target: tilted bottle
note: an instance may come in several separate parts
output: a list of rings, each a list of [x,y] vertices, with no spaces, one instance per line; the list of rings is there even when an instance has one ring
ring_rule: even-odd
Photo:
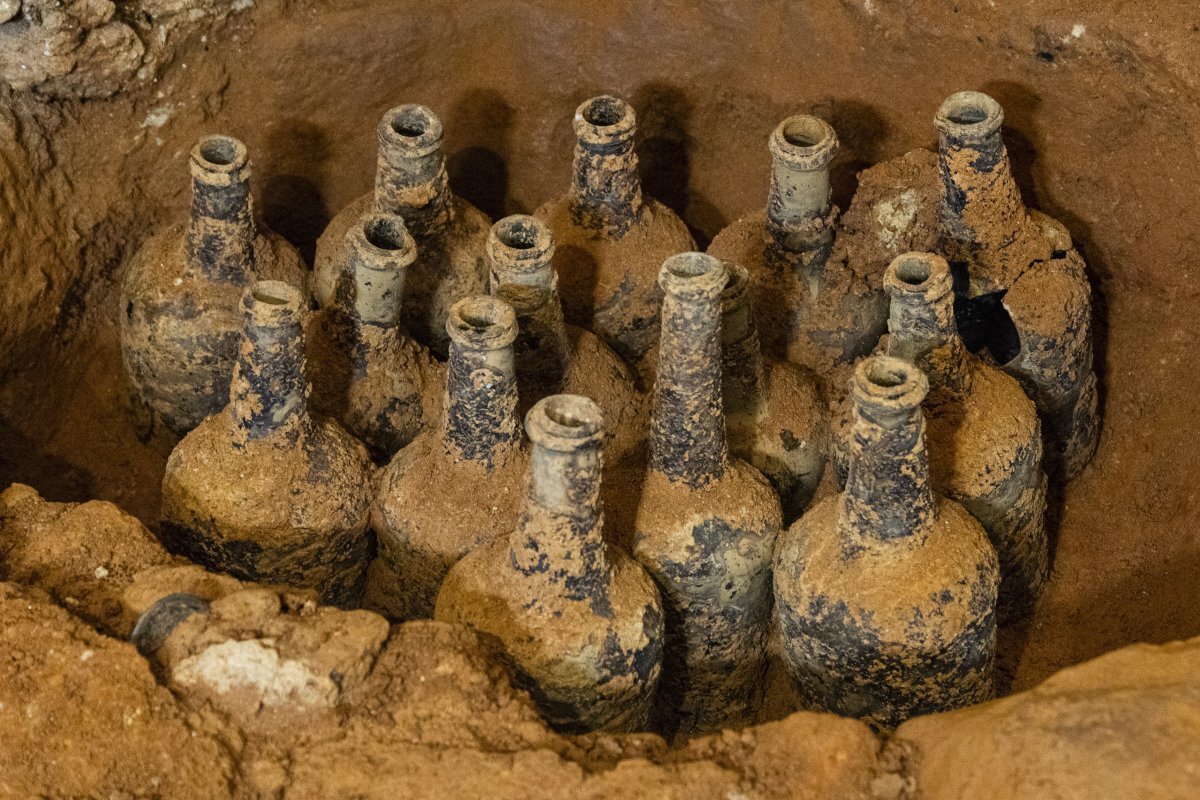
[[[838,139],[831,125],[816,117],[800,115],[783,120],[769,138],[772,172],[766,207],[737,220],[718,234],[707,249],[710,254],[745,267],[750,273],[751,296],[767,353],[803,365],[824,379],[871,350],[886,327],[887,301],[881,289],[837,248],[836,224],[838,212],[831,199],[829,165],[838,152]]]
[[[553,267],[554,241],[546,224],[530,216],[516,215],[500,220],[492,228],[488,243],[492,294],[509,302],[516,312],[519,331],[515,346],[520,406],[527,409],[543,397],[561,393],[582,395],[598,402],[606,418],[606,458],[614,462],[625,457],[644,441],[645,397],[636,385],[636,378],[626,364],[596,334],[565,322],[557,289],[557,277]]]
[[[780,501],[765,478],[753,467],[729,455],[722,402],[721,297],[728,276],[721,260],[698,253],[685,253],[666,259],[660,273],[663,299],[660,352],[651,419],[650,458],[634,521],[634,555],[656,579],[662,593],[667,623],[660,726],[683,733],[697,733],[748,722],[760,698],[767,655],[766,646],[771,609],[770,558],[781,523]]]
[[[313,408],[334,417],[363,442],[377,463],[385,463],[436,418],[436,397],[444,380],[427,350],[410,338],[399,319],[407,269],[417,257],[416,247],[400,216],[368,211],[346,233],[342,259],[344,266],[334,302],[310,316],[306,327],[313,387]]]
[[[402,313],[403,324],[415,338],[443,359],[449,347],[445,332],[449,308],[460,298],[487,292],[487,269],[484,248],[490,222],[486,215],[450,190],[442,149],[443,127],[436,115],[423,105],[405,104],[386,111],[377,128],[379,149],[374,191],[356,199],[335,216],[318,241],[314,264],[314,296],[321,307],[333,302],[343,262],[340,256],[345,234],[364,213],[372,210],[401,215],[417,245],[418,258],[408,269]]]
[[[451,308],[446,327],[451,341],[440,425],[421,434],[382,470],[371,518],[378,542],[378,554],[371,567],[367,605],[395,620],[431,617],[437,592],[449,568],[470,551],[513,529],[519,514],[528,456],[522,440],[517,411],[517,383],[513,344],[518,332],[514,309],[498,297],[478,296],[460,300]]]
[[[210,569],[227,572],[241,579],[315,589],[326,603],[354,607],[361,599],[369,554],[370,463],[365,449],[336,422],[309,414],[302,325],[305,303],[299,290],[280,282],[260,281],[243,294],[244,331],[225,410],[206,419],[177,445],[167,463],[162,492],[163,537],[169,548]]]
[[[231,136],[203,136],[189,154],[189,166],[192,178],[191,207],[187,221],[151,236],[132,258],[123,277],[120,299],[120,336],[124,366],[133,402],[145,427],[161,423],[180,436],[228,403],[230,378],[243,328],[239,304],[244,290],[257,279],[275,279],[304,287],[308,270],[296,249],[254,219],[250,193],[251,166],[245,145]]]
[[[575,112],[574,127],[577,138],[571,188],[565,195],[542,206],[534,214],[548,224],[557,246],[554,261],[567,320],[595,331],[618,354],[636,366],[656,342],[660,295],[655,282],[659,266],[666,257],[696,246],[686,226],[671,209],[642,193],[634,147],[636,124],[634,109],[625,101],[609,96],[598,96],[583,103]]]
[[[855,413],[846,489],[820,501],[782,535],[773,564],[776,610],[784,658],[806,706],[866,720],[877,728],[892,728],[908,718],[980,702],[992,697],[999,571],[996,556],[981,526],[962,506],[934,492],[930,486],[921,403],[927,392],[927,381],[918,368],[898,359],[878,355],[861,361],[850,384]]]
[[[763,356],[749,294],[747,270],[739,265],[727,265],[729,279],[722,296],[723,402],[730,453],[757,468],[768,478],[781,499],[785,524],[797,518],[813,496],[822,477],[829,444],[829,419],[816,377],[801,366]]]
[[[1016,184],[1001,133],[1003,110],[994,99],[980,92],[958,92],[943,102],[935,120],[939,133],[939,163],[943,187],[940,211],[941,249],[949,261],[966,267],[964,296],[960,301],[960,316],[981,319],[983,329],[978,335],[1005,371],[1015,376],[1034,399],[1046,427],[1048,467],[1068,479],[1077,475],[1089,461],[1098,441],[1097,385],[1093,366],[1091,292],[1085,265],[1063,225],[1043,214],[1026,208]],[[1004,328],[1011,328],[1013,341],[996,342],[998,325],[988,309],[1007,317]],[[959,323],[966,330],[971,322]]]
[[[500,639],[520,678],[550,722],[558,729],[575,732],[598,730],[646,730],[653,695],[661,670],[663,646],[663,611],[653,580],[627,553],[605,542],[600,494],[603,417],[598,404],[578,395],[552,395],[535,404],[525,419],[532,450],[527,491],[520,517],[512,531],[473,551],[451,568],[437,597],[436,619],[469,624]]]

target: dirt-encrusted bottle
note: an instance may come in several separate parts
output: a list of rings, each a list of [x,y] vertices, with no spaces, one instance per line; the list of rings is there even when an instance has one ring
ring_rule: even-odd
[[[848,482],[842,493],[822,499],[781,536],[773,565],[776,608],[784,659],[805,703],[815,708],[864,719],[878,728],[892,728],[911,716],[958,708],[992,697],[999,570],[996,555],[981,525],[960,505],[933,491],[929,480],[921,406],[929,384],[918,368],[896,358],[878,356],[864,359],[855,370],[850,390],[855,407]]]
[[[606,422],[606,460],[617,461],[630,454],[645,438],[645,396],[637,387],[633,371],[596,334],[564,321],[553,263],[554,241],[546,224],[531,216],[515,215],[501,220],[492,227],[488,243],[492,294],[509,301],[517,315],[519,332],[515,345],[520,405],[526,409],[550,394],[576,394],[594,399],[603,410]]]
[[[671,209],[642,193],[634,147],[636,124],[634,109],[626,102],[611,96],[599,96],[584,102],[575,112],[574,127],[577,138],[571,188],[565,195],[542,206],[535,215],[547,222],[557,246],[554,261],[567,320],[597,332],[618,354],[636,366],[657,341],[660,294],[655,282],[660,263],[672,254],[693,249],[695,244],[684,223]]]
[[[517,410],[517,381],[513,344],[518,332],[515,311],[499,297],[477,296],[458,301],[451,309],[446,327],[451,341],[440,425],[424,432],[400,451],[381,473],[371,520],[378,539],[378,555],[371,565],[367,605],[395,620],[431,617],[438,590],[449,568],[467,553],[516,527],[529,457],[523,443]]]
[[[230,378],[243,328],[239,304],[244,290],[257,279],[277,279],[303,288],[308,272],[297,250],[254,219],[250,190],[251,167],[246,146],[229,135],[203,136],[189,154],[189,166],[192,178],[191,206],[187,220],[152,236],[133,257],[125,270],[120,297],[120,335],[124,365],[139,426],[150,429],[160,423],[179,435],[187,432],[228,403]]]
[[[831,199],[829,165],[839,151],[836,133],[829,124],[815,116],[797,115],[783,120],[769,138],[772,168],[767,205],[721,230],[707,249],[710,254],[747,268],[750,274],[751,296],[767,353],[803,365],[823,377],[870,351],[886,328],[887,302],[876,277],[873,281],[837,247],[836,224],[838,212]]]
[[[401,320],[413,336],[442,359],[447,353],[446,321],[450,307],[460,298],[487,292],[487,267],[484,250],[490,219],[470,203],[454,195],[449,186],[442,149],[443,127],[437,116],[425,106],[408,104],[389,109],[378,124],[378,159],[374,190],[352,202],[335,216],[318,241],[314,265],[314,296],[321,307],[333,302],[343,262],[341,255],[345,234],[366,211],[376,211],[401,215],[417,245],[418,257],[408,269]]]
[[[162,492],[163,536],[168,547],[204,566],[243,579],[315,589],[326,603],[354,607],[361,599],[369,554],[370,463],[365,448],[336,422],[309,414],[302,325],[305,302],[300,290],[281,282],[259,281],[243,294],[244,330],[224,412],[210,416],[177,445],[167,463]]]
[[[727,265],[729,279],[722,297],[723,402],[730,453],[755,467],[768,478],[781,499],[785,524],[797,518],[811,499],[823,475],[829,442],[829,422],[826,407],[815,376],[801,366],[763,356],[748,290],[748,271],[739,265]]]
[[[520,516],[512,532],[468,554],[450,569],[437,598],[436,619],[469,624],[500,639],[519,676],[549,721],[561,730],[577,732],[596,730],[646,730],[653,696],[661,671],[663,648],[663,614],[658,592],[648,573],[624,551],[605,542],[600,494],[604,429],[602,412],[595,402],[577,395],[554,395],[537,402],[525,418],[532,449],[527,491]]]
[[[941,105],[935,120],[939,133],[939,163],[943,187],[940,210],[941,250],[950,262],[961,269],[960,328],[976,350],[986,346],[1003,369],[1016,377],[1032,396],[1042,416],[1048,443],[1047,465],[1068,479],[1080,473],[1095,450],[1099,432],[1096,380],[1093,367],[1091,291],[1083,261],[1064,226],[1044,214],[1026,208],[1016,184],[1001,133],[1003,110],[993,98],[980,92],[958,92]]]
[[[686,252],[665,260],[659,275],[663,293],[660,352],[651,419],[650,460],[634,521],[634,554],[658,582],[666,612],[667,634],[659,726],[693,734],[747,722],[760,697],[767,660],[766,644],[771,610],[770,558],[781,523],[780,501],[764,476],[748,464],[729,455],[722,398],[721,296],[727,280],[725,265],[715,257]]]
[[[400,216],[368,211],[346,233],[340,282],[333,302],[310,317],[306,328],[313,387],[313,409],[338,419],[366,445],[376,463],[386,463],[397,451],[414,439],[423,428],[433,422],[444,378],[427,350],[410,337],[399,321],[407,269],[417,257],[415,244]]]

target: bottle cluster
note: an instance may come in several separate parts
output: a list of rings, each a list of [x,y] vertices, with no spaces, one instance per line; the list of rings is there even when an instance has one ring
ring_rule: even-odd
[[[425,106],[399,105],[381,119],[375,188],[338,214],[321,237],[311,273],[294,250],[254,219],[246,146],[227,136],[204,137],[191,154],[192,204],[188,220],[151,238],[128,265],[121,302],[121,340],[134,409],[143,423],[180,434],[163,480],[162,534],[174,551],[243,579],[311,588],[332,605],[372,608],[394,620],[428,617],[470,625],[499,639],[515,673],[554,725],[571,731],[648,729],[690,734],[748,722],[760,700],[774,640],[805,704],[892,727],[910,716],[974,703],[991,696],[997,624],[1028,613],[1048,577],[1049,554],[1045,525],[1047,470],[1069,478],[1087,464],[1097,437],[1089,291],[1082,261],[1061,225],[1022,204],[1001,138],[1001,108],[987,95],[966,92],[951,96],[937,114],[938,158],[904,155],[937,196],[906,192],[916,207],[886,234],[846,223],[831,201],[829,166],[839,147],[833,127],[810,115],[785,119],[768,140],[772,170],[766,205],[723,230],[703,254],[675,212],[643,194],[638,177],[634,110],[614,96],[592,98],[577,110],[573,180],[567,192],[532,214],[490,221],[448,187],[439,119]]]

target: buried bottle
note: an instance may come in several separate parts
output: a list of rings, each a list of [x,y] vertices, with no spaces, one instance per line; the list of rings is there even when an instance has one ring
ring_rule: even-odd
[[[449,568],[468,552],[513,529],[516,523],[528,459],[519,427],[516,369],[513,344],[517,336],[517,321],[512,307],[497,297],[481,296],[462,299],[451,308],[446,327],[451,341],[440,424],[424,432],[399,452],[382,472],[371,517],[378,541],[378,555],[371,565],[367,605],[395,620],[430,617],[439,587]]]
[[[613,96],[597,96],[580,105],[573,120],[577,138],[571,188],[565,195],[542,206],[535,214],[549,226],[557,246],[554,260],[567,319],[596,332],[616,352],[635,366],[650,351],[658,337],[657,324],[660,296],[655,282],[659,265],[669,255],[694,248],[694,241],[681,219],[667,206],[643,194],[634,150],[635,112],[629,104]]]
[[[468,554],[450,570],[437,598],[436,619],[469,624],[500,639],[520,678],[551,723],[561,730],[576,732],[595,730],[645,730],[662,664],[663,616],[658,592],[651,577],[624,551],[605,542],[600,494],[603,429],[602,411],[592,400],[574,395],[553,395],[538,402],[527,415],[526,427],[532,446],[528,485],[521,515],[512,532]]]
[[[823,377],[869,352],[885,329],[886,299],[835,246],[838,210],[831,201],[829,166],[840,146],[832,126],[815,116],[797,115],[783,120],[768,139],[773,164],[766,207],[730,224],[714,238],[707,252],[729,262],[743,265],[749,272],[751,297],[768,355],[799,363]]]
[[[606,459],[615,462],[624,458],[644,440],[644,395],[637,389],[631,369],[597,335],[564,321],[553,264],[554,242],[547,225],[533,217],[516,215],[501,220],[492,227],[488,243],[492,294],[509,301],[516,312],[519,330],[515,348],[520,404],[523,409],[551,394],[565,393],[586,396],[599,403],[607,421]]]
[[[753,467],[729,455],[722,402],[721,297],[728,275],[720,260],[700,253],[683,253],[665,261],[659,277],[664,294],[660,346],[651,425],[650,456],[634,521],[634,554],[658,582],[666,612],[667,636],[659,725],[688,735],[748,722],[760,696],[766,664],[766,644],[771,605],[769,561],[781,523],[780,502],[766,479]]]
[[[981,702],[992,696],[999,570],[996,556],[981,525],[960,505],[934,492],[930,485],[921,402],[927,393],[928,382],[915,365],[880,355],[863,360],[856,369],[850,386],[855,410],[849,457],[849,476],[843,493],[822,499],[782,535],[773,563],[776,611],[785,661],[804,702],[813,708],[864,719],[877,728],[889,729],[912,717]]]
[[[364,215],[347,233],[343,255],[345,266],[334,302],[311,316],[306,327],[313,379],[313,408],[338,419],[366,445],[375,462],[386,463],[395,452],[412,441],[432,419],[442,378],[427,350],[413,341],[399,321],[406,271],[416,258],[416,247],[400,216],[372,212]]]
[[[965,269],[959,313],[961,330],[977,349],[986,346],[1004,370],[1016,377],[1034,400],[1045,425],[1048,469],[1070,480],[1088,463],[1098,442],[1099,426],[1091,331],[1091,291],[1084,263],[1064,226],[1047,216],[1025,207],[1016,184],[1001,133],[1004,112],[994,99],[980,92],[958,92],[941,105],[935,121],[939,131],[939,162],[943,189],[940,208],[941,248],[949,261]],[[1007,341],[995,335],[998,329],[1011,331]]]
[[[759,470],[768,478],[780,497],[786,524],[798,517],[814,494],[823,474],[829,439],[829,423],[825,404],[814,375],[798,365],[763,356],[749,296],[747,270],[739,265],[728,265],[729,280],[722,296],[723,405],[730,451]]]
[[[258,279],[276,279],[304,287],[307,270],[298,252],[280,237],[255,221],[250,196],[251,169],[246,146],[230,136],[214,135],[202,137],[188,156],[193,188],[188,219],[151,237],[132,258],[122,280],[119,317],[123,364],[141,427],[149,429],[160,423],[181,436],[227,404],[229,397],[229,382],[243,328],[239,305],[244,289]]]
[[[443,126],[435,114],[423,105],[405,104],[388,110],[377,126],[378,156],[374,190],[354,201],[337,214],[319,238],[314,263],[314,296],[322,308],[334,301],[344,262],[340,257],[346,232],[363,214],[372,210],[401,216],[415,240],[418,256],[408,269],[401,318],[409,333],[443,359],[450,344],[445,332],[449,309],[459,299],[487,291],[487,268],[484,249],[490,222],[485,214],[450,190],[442,148]]]
[[[242,579],[315,589],[326,603],[351,607],[361,600],[370,545],[368,530],[370,466],[365,449],[335,421],[314,417],[309,411],[302,328],[303,298],[298,289],[279,282],[259,281],[244,293],[242,303],[245,325],[226,410],[208,418],[181,441],[169,457],[163,482],[162,517],[166,545],[207,568],[228,573]]]

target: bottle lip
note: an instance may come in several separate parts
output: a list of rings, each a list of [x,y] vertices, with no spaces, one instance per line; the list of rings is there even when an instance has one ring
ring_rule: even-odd
[[[190,152],[189,163],[193,175],[198,178],[227,182],[249,179],[249,161],[248,150],[245,144],[234,137],[222,134],[212,134],[201,137]]]
[[[913,364],[894,357],[880,355],[865,358],[857,365],[850,383],[851,392],[856,408],[901,415],[919,408],[928,391],[928,380],[922,371]]]
[[[946,296],[953,291],[953,278],[947,261],[940,255],[924,252],[908,252],[897,256],[889,265],[884,274],[884,287],[891,297],[903,300],[909,299],[933,302]]]
[[[451,307],[446,324],[447,334],[454,343],[471,350],[496,350],[511,346],[517,335],[517,317],[511,305],[496,296],[478,295],[461,299]]]
[[[279,328],[299,325],[304,309],[304,299],[299,289],[287,283],[279,281],[264,280],[256,282],[246,289],[242,297],[242,306],[248,327],[259,328]]]
[[[402,216],[381,212],[368,212],[361,215],[356,223],[347,231],[346,238],[350,245],[360,257],[360,266],[376,270],[390,270],[411,265],[417,258],[417,246]]]
[[[550,262],[554,253],[554,243],[552,233],[545,223],[529,215],[511,215],[496,222],[491,228],[485,248],[492,263],[498,266],[523,272],[535,272]]]
[[[722,301],[727,305],[734,305],[743,299],[747,292],[749,281],[749,270],[740,264],[729,262],[724,262],[727,273],[727,281],[722,292]]]
[[[381,146],[408,158],[418,158],[430,155],[440,150],[443,136],[443,127],[439,118],[427,106],[416,104],[403,104],[390,109],[384,114],[377,128],[377,134]]]
[[[605,425],[603,413],[599,405],[589,398],[581,395],[560,394],[546,397],[535,404],[526,414],[525,425],[528,437],[534,445],[559,452],[571,452],[590,445],[599,445],[604,441]]]
[[[974,142],[986,139],[998,132],[1002,125],[1004,116],[1002,107],[995,99],[985,93],[974,91],[960,91],[951,95],[941,104],[935,117],[935,124],[941,133],[957,141]]]
[[[631,140],[636,130],[636,115],[632,106],[622,99],[609,95],[600,95],[583,102],[576,110],[573,121],[573,126],[579,143],[586,148],[603,149]]]
[[[728,273],[724,262],[709,254],[698,252],[686,252],[673,255],[665,260],[660,269],[658,282],[664,292],[674,296],[699,299],[719,297],[727,285]]]
[[[831,125],[821,118],[809,115],[794,115],[783,120],[774,130],[769,140],[769,149],[773,158],[794,168],[807,171],[821,169],[827,166],[838,153],[839,143],[836,132]]]

